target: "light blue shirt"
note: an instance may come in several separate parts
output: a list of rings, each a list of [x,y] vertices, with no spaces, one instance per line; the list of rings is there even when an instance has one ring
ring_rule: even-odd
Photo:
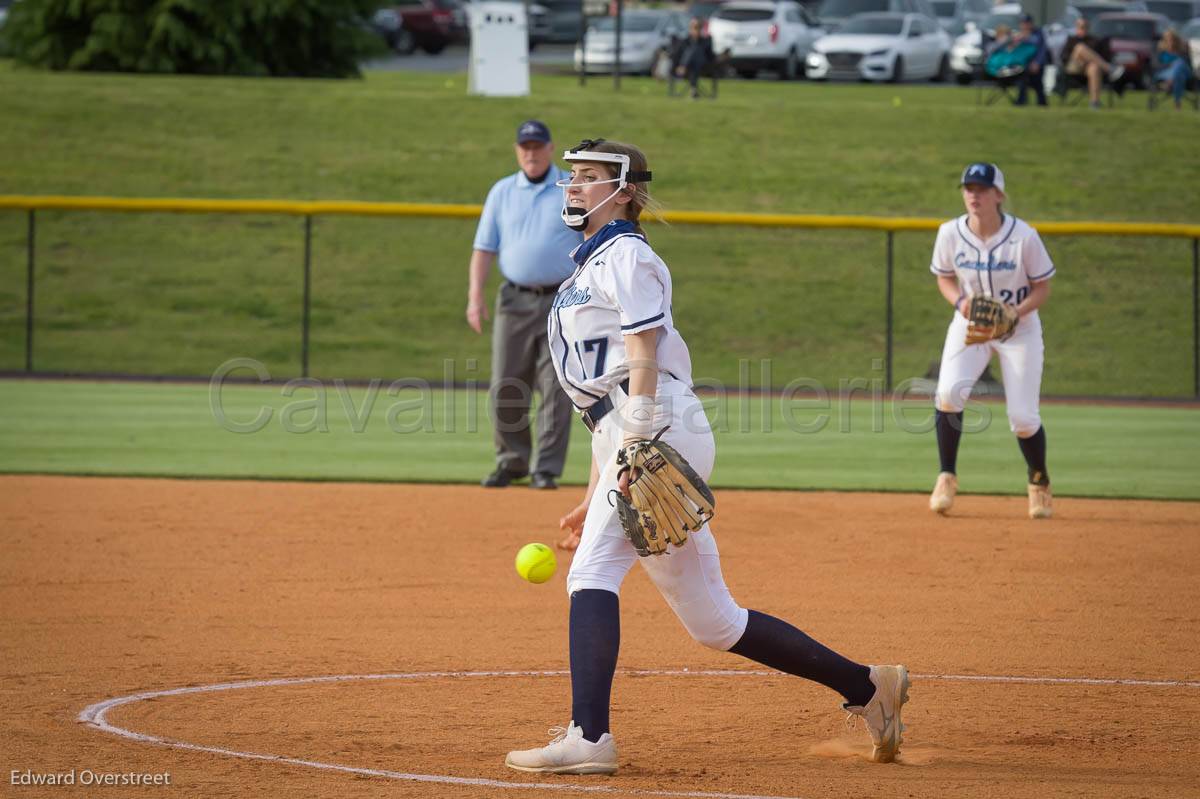
[[[500,271],[507,280],[523,286],[556,286],[574,273],[575,265],[569,253],[583,241],[582,234],[569,230],[561,219],[562,191],[554,182],[568,177],[568,173],[553,164],[546,178],[539,184],[531,183],[521,171],[500,180],[491,189],[486,199],[473,245],[474,249],[498,253]]]

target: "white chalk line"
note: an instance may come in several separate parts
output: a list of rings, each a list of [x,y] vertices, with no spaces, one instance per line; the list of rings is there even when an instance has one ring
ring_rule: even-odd
[[[326,683],[457,678],[567,677],[569,670],[543,670],[539,671],[445,671],[322,676],[239,681],[143,692],[104,700],[88,706],[79,713],[77,720],[101,731],[136,741],[183,750],[209,753],[249,760],[262,761],[343,773],[405,781],[514,790],[549,790],[595,794],[616,794],[697,799],[805,799],[801,797],[695,791],[655,790],[572,783],[503,781],[490,779],[414,773],[350,766],[276,755],[241,751],[202,745],[160,737],[123,728],[110,723],[105,719],[109,710],[128,704],[165,697],[245,689]],[[1001,675],[912,674],[912,679],[1004,683],[1200,688],[1200,681],[1176,680],[1151,680],[1124,678],[1046,677]],[[690,676],[713,677],[784,676],[780,672],[760,670],[625,670],[618,673],[628,676]]]

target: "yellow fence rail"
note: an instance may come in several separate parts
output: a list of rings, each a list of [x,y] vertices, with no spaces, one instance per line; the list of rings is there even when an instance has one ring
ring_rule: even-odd
[[[271,214],[301,216],[364,216],[389,217],[477,218],[483,206],[472,204],[454,204],[335,201],[242,200],[169,198],[117,198],[113,197],[0,195],[0,209],[81,211],[252,214]],[[676,210],[663,212],[662,219],[673,224],[786,228],[879,230],[886,232],[935,231],[944,220],[931,218],[780,214]],[[1090,221],[1065,222],[1033,221],[1032,225],[1046,235],[1147,236],[1200,239],[1200,225],[1163,223]]]
[[[483,209],[481,205],[337,201],[241,200],[172,198],[117,198],[113,197],[0,195],[0,209],[28,212],[27,258],[26,371],[33,372],[33,341],[36,211],[44,210],[152,213],[218,214],[272,214],[305,218],[304,276],[301,358],[303,376],[308,376],[312,217],[321,216],[477,218]],[[928,218],[776,214],[677,210],[664,212],[661,219],[674,224],[809,229],[852,229],[881,231],[887,234],[886,295],[886,387],[892,389],[894,235],[898,232],[935,231],[943,220]],[[1193,363],[1195,396],[1200,398],[1200,225],[1165,223],[1083,221],[1070,222],[1036,221],[1030,223],[1043,235],[1164,237],[1191,239],[1193,260]]]

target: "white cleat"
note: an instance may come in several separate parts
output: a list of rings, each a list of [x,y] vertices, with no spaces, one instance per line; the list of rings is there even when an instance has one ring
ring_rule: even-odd
[[[843,706],[849,713],[860,716],[865,720],[874,744],[871,760],[880,763],[894,762],[903,741],[902,734],[905,728],[901,720],[902,705],[908,701],[908,691],[910,683],[906,667],[902,665],[888,666],[870,666],[870,678],[877,691],[865,706]]]
[[[618,768],[615,742],[611,734],[605,733],[598,742],[593,743],[583,738],[583,729],[571,722],[566,729],[559,727],[551,728],[550,733],[555,736],[548,746],[539,748],[509,752],[504,763],[509,767],[520,771],[565,774],[614,774]]]
[[[955,474],[948,472],[941,472],[938,476],[936,484],[930,499],[930,509],[940,514],[945,514],[952,508],[958,487],[957,478]]]
[[[1035,484],[1029,484],[1027,488],[1029,501],[1029,519],[1046,519],[1052,517],[1052,497],[1050,485],[1042,486]]]

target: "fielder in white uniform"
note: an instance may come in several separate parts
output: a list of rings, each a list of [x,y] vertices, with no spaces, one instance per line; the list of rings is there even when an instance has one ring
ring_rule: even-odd
[[[1055,268],[1037,232],[1025,222],[1002,211],[1005,185],[1003,173],[994,163],[974,163],[965,168],[960,184],[967,213],[940,226],[933,252],[931,270],[937,277],[940,292],[955,309],[945,340],[935,401],[937,442],[942,467],[929,503],[932,510],[944,514],[951,509],[957,490],[956,461],[965,402],[993,354],[999,357],[1010,429],[1015,433],[1028,467],[1029,517],[1048,518],[1052,514],[1050,482],[1046,466],[1046,435],[1040,419],[1039,403],[1044,351],[1039,309],[1048,297]],[[967,345],[969,297],[982,294],[1015,307],[1019,320],[1011,338]]]
[[[672,321],[672,274],[648,243],[638,219],[649,198],[645,186],[651,180],[642,151],[628,145],[589,139],[564,155],[573,168],[564,186],[564,223],[582,230],[586,241],[572,253],[578,269],[560,288],[547,323],[557,375],[592,434],[592,472],[584,501],[566,516],[570,525],[582,527],[582,538],[568,574],[572,720],[547,746],[508,753],[506,765],[524,771],[582,774],[616,772],[617,750],[609,725],[610,698],[620,641],[619,592],[627,572],[638,561],[692,637],[708,647],[738,654],[776,669],[817,681],[842,694],[846,710],[865,718],[874,743],[872,758],[883,763],[894,759],[901,743],[901,705],[907,700],[908,678],[904,666],[867,666],[850,661],[777,618],[738,606],[724,582],[716,539],[707,525],[663,555],[640,558],[625,535],[609,494],[617,490],[628,495],[628,472],[619,472],[615,453],[627,442],[650,437],[667,427],[664,437],[706,481],[711,476],[716,448],[705,412],[691,389],[691,362],[687,346]]]

